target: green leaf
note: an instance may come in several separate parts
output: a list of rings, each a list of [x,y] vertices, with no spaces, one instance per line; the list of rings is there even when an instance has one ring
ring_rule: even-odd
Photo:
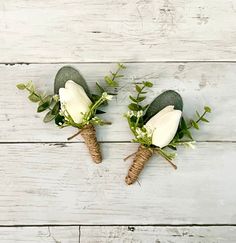
[[[44,111],[49,108],[50,104],[49,102],[46,102],[42,104],[38,107],[37,112],[39,112],[39,113]]]
[[[60,102],[57,102],[52,109],[51,113],[52,111],[52,115],[57,115],[59,113],[60,109]]]
[[[56,116],[51,113],[53,112],[49,111],[45,116],[43,120],[45,123],[52,121]]]
[[[180,123],[180,128],[184,130],[188,129],[187,128],[187,125],[185,120],[182,116]]]
[[[196,111],[196,114],[199,119],[200,117],[200,115],[198,111]]]
[[[196,124],[198,123],[192,120],[191,123],[191,124],[194,128],[198,130],[199,128],[198,124]]]
[[[141,97],[137,98],[137,102],[141,102],[147,98],[144,96],[139,96]]]
[[[187,137],[189,137],[192,141],[193,139],[193,138],[189,130],[185,130],[184,132]]]
[[[49,108],[50,105],[52,100],[52,96],[50,95],[46,97],[45,97],[42,102],[40,102],[38,107],[37,112],[42,112]]]
[[[93,97],[91,97],[93,102],[94,103],[99,100],[101,96],[96,94],[92,94],[91,96]]]
[[[153,85],[153,83],[148,81],[144,82],[144,85],[147,87],[152,87]]]
[[[124,64],[118,63],[118,67],[122,69],[126,69],[126,66]]]
[[[104,88],[97,82],[96,81],[96,85],[98,89],[101,94],[105,92]]]
[[[31,93],[28,97],[29,100],[33,102],[35,102],[35,103],[40,101],[40,97],[35,94],[36,93]]]
[[[112,79],[108,76],[104,76],[106,77],[104,78],[108,85],[112,87],[118,87],[118,82]]]
[[[207,106],[204,107],[205,112],[211,113],[211,108]]]
[[[141,87],[139,85],[135,85],[136,90],[139,94],[142,90]]]
[[[178,149],[176,147],[172,145],[168,145],[169,148],[176,151]]]
[[[137,101],[134,97],[130,96],[129,95],[130,100],[136,103],[137,103]]]
[[[204,122],[209,123],[209,122],[206,118],[202,117],[200,120]]]
[[[15,86],[20,90],[24,90],[26,87],[26,85],[22,83],[20,83]]]
[[[35,91],[35,87],[32,81],[30,81],[26,84],[26,88],[27,88],[33,93]]]
[[[140,106],[134,103],[132,103],[127,107],[131,110],[134,111],[138,111],[142,109]]]
[[[96,114],[103,114],[107,112],[100,110],[96,110]]]

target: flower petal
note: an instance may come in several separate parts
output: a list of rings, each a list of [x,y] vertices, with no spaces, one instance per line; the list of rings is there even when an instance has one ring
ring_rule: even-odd
[[[146,126],[153,130],[152,140],[152,144],[157,146],[161,148],[166,146],[171,142],[175,135],[177,131],[179,123],[182,113],[180,110],[170,110],[173,108],[167,108],[167,107],[158,113],[147,122]],[[162,112],[161,116],[159,113]],[[166,110],[165,111],[165,112],[162,111]]]
[[[155,128],[155,126],[156,120],[157,120],[162,116],[169,112],[174,110],[174,106],[170,105],[171,106],[167,106],[160,111],[149,120],[146,124],[151,128]]]
[[[71,80],[68,80],[65,85],[65,88],[60,88],[59,92],[60,100],[60,101],[62,105],[62,109],[63,111],[63,106],[70,115],[76,123],[81,123],[83,118],[83,114],[84,114],[89,111],[89,107],[92,103],[82,87]]]

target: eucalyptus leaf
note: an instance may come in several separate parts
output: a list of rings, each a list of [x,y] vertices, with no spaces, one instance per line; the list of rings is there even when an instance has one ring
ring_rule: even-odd
[[[202,117],[201,118],[200,120],[204,122],[209,123],[209,122],[206,118]]]
[[[45,123],[52,121],[56,116],[51,113],[53,112],[49,111],[45,116],[43,120]]]
[[[191,124],[194,128],[198,130],[199,129],[199,125],[197,124],[198,123],[192,120],[191,123]]]
[[[28,97],[29,100],[33,102],[35,102],[35,103],[40,101],[40,97],[33,93],[31,93]]]
[[[26,86],[24,83],[20,83],[16,85],[17,88],[21,90],[23,90],[27,87]]]
[[[146,123],[151,117],[152,117],[160,111],[167,106],[172,105],[173,105],[176,110],[183,110],[183,104],[182,97],[175,91],[171,90],[167,90],[155,98],[149,106],[145,114],[144,119]]]
[[[51,104],[52,96],[48,96],[44,98],[42,102],[40,102],[38,107],[37,112],[42,112],[49,108],[50,104]]]
[[[57,94],[59,93],[59,89],[65,87],[65,83],[69,80],[71,80],[83,87],[83,88],[88,96],[91,97],[91,96],[87,83],[81,74],[74,68],[70,66],[64,66],[57,72],[54,83],[54,93]]]
[[[57,115],[59,113],[60,107],[60,102],[58,102],[53,106],[52,111],[53,116],[54,115]]]
[[[211,108],[207,106],[204,107],[205,112],[211,113]]]

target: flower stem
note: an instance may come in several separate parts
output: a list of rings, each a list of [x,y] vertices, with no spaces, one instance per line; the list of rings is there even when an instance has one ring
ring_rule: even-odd
[[[79,131],[70,137],[67,138],[68,141],[74,138],[80,134],[81,132],[81,130],[79,130]]]
[[[162,157],[163,157],[176,171],[177,167],[164,153],[160,150],[154,150]]]

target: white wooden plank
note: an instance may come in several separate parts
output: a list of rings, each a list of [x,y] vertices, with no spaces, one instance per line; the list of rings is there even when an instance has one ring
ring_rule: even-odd
[[[1,227],[0,230],[0,242],[3,243],[78,243],[79,241],[79,227],[74,227],[70,226],[72,227],[25,227],[27,228],[21,227]]]
[[[132,1],[124,0],[89,1],[85,0],[76,1],[60,0],[56,1],[10,0],[0,2],[0,42],[0,62],[43,62],[94,61],[148,61],[171,60],[236,60],[236,48],[235,44],[236,26],[235,16],[236,6],[235,1],[229,0],[188,1],[180,0],[165,0],[161,1],[149,0]]]
[[[164,227],[150,226],[146,227],[142,226],[82,226],[80,230],[80,239],[79,236],[79,227],[71,226],[65,227],[0,227],[0,242],[3,243],[43,243],[71,243],[75,242],[86,243],[119,243],[123,242],[156,243],[168,243],[172,242],[179,243],[214,243],[218,242],[223,243],[234,243],[236,236],[236,228],[232,226],[224,227],[220,226],[208,227],[178,227],[172,226]]]
[[[234,243],[236,238],[236,228],[231,226],[232,227],[155,227],[151,226],[147,227],[135,226],[136,227],[128,226],[95,226],[97,227],[81,226],[81,243],[126,243],[130,242],[145,243],[207,243]]]
[[[178,157],[175,161],[178,167],[177,171],[173,170],[164,160],[156,156],[148,163],[140,178],[140,185],[137,183],[131,186],[125,185],[124,181],[130,162],[124,162],[122,159],[137,149],[137,144],[102,144],[102,150],[105,158],[102,164],[96,165],[91,161],[84,144],[0,144],[0,225],[37,224],[133,224],[236,224],[236,191],[231,187],[236,184],[235,169],[236,143],[227,143],[199,143],[195,150],[180,148]]]
[[[196,108],[200,110],[206,104],[210,105],[214,112],[209,116],[210,124],[203,124],[200,132],[195,133],[196,139],[202,141],[211,140],[235,141],[236,137],[236,114],[232,111],[236,110],[235,95],[236,86],[235,77],[236,64],[216,63],[190,63],[174,64],[166,63],[132,64],[128,63],[125,73],[126,78],[121,82],[121,88],[118,96],[108,108],[107,113],[103,117],[113,123],[111,126],[98,127],[98,139],[102,141],[129,141],[132,137],[126,121],[123,117],[123,113],[127,112],[128,96],[133,92],[132,77],[135,77],[135,81],[150,80],[155,83],[147,101],[152,99],[158,94],[167,89],[174,89],[180,92],[183,97],[185,106],[184,111],[185,115],[191,118],[194,113]],[[63,65],[20,65],[10,66],[0,65],[0,82],[1,86],[0,105],[0,141],[7,141],[11,142],[24,141],[66,141],[66,138],[75,133],[74,128],[59,130],[53,123],[49,124],[42,123],[43,114],[36,114],[36,105],[28,101],[27,97],[27,93],[17,90],[15,86],[18,82],[33,80],[41,90],[47,90],[52,93],[53,82],[56,72]],[[115,65],[109,64],[76,64],[75,67],[79,69],[88,81],[92,89],[95,90],[95,82],[102,79]]]

